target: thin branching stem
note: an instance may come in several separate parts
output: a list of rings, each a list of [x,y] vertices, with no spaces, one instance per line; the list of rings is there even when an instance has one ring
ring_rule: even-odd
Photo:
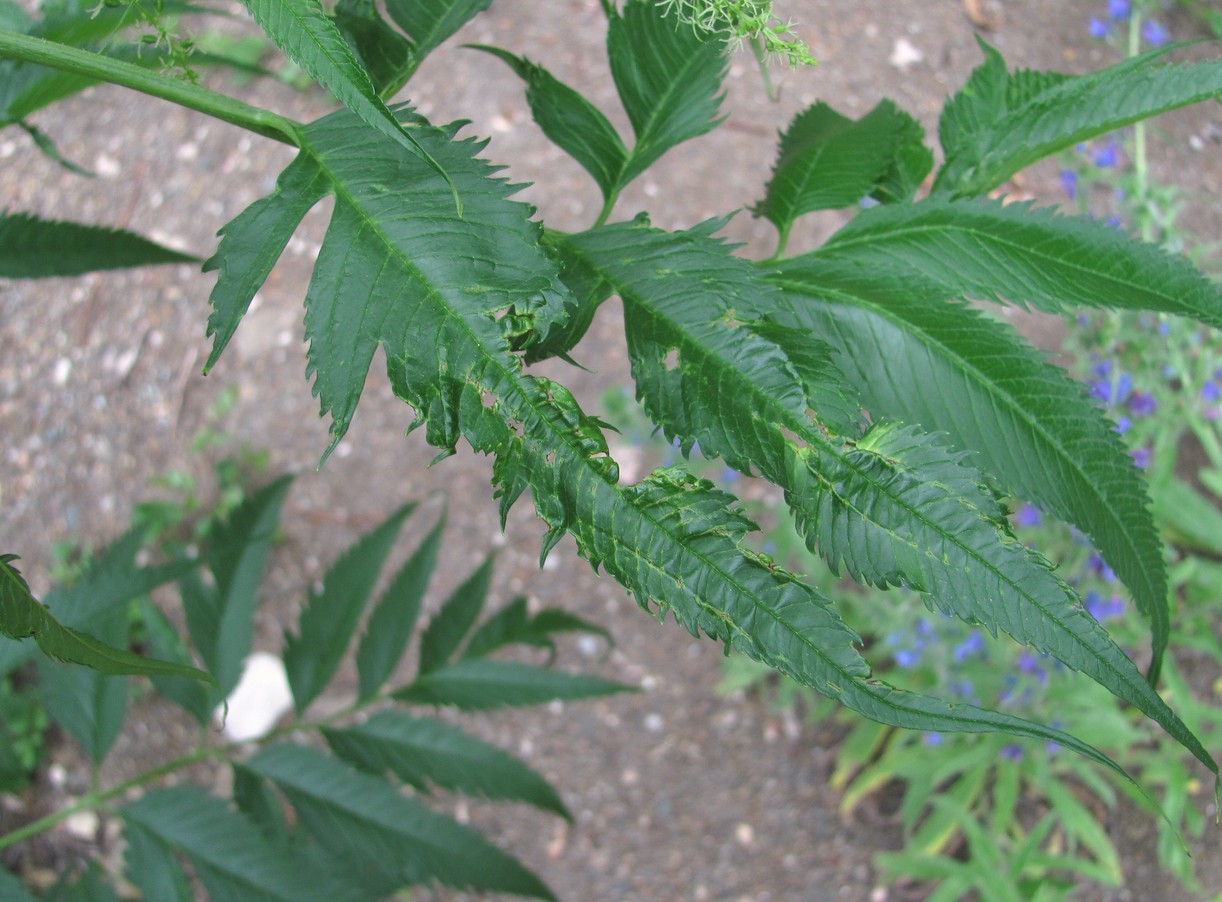
[[[0,29],[0,58],[8,58],[47,66],[100,81],[111,83],[171,102],[292,146],[300,146],[301,124],[273,112],[251,105],[200,86],[153,72],[131,63],[50,41]]]

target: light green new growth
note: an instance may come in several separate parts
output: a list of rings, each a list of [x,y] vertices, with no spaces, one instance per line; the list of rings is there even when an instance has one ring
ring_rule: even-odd
[[[679,18],[703,30],[712,32],[726,30],[740,43],[746,38],[762,46],[763,51],[785,59],[792,66],[815,65],[816,61],[803,41],[793,36],[793,22],[783,22],[774,15],[771,2],[756,0],[660,0],[661,9],[666,16],[674,9]]]

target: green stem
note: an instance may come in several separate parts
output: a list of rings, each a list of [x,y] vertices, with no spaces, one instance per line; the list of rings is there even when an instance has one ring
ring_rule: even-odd
[[[111,83],[171,102],[295,147],[300,146],[300,124],[267,110],[256,107],[199,86],[164,76],[124,61],[50,41],[0,29],[0,58],[8,58],[47,66],[96,80]]]
[[[1135,192],[1139,203],[1136,212],[1140,222],[1140,233],[1143,240],[1147,242],[1153,241],[1154,231],[1150,207],[1147,147],[1145,121],[1140,121],[1134,124],[1134,164]],[[1142,20],[1141,12],[1135,8],[1130,17],[1128,41],[1128,55],[1131,59],[1140,53],[1140,35]]]
[[[73,804],[0,836],[0,851],[44,832],[80,812],[94,810],[110,800],[187,767],[206,761],[231,757],[239,748],[249,745],[249,741],[236,741],[209,747],[201,747],[108,789],[93,789]],[[260,737],[257,742],[262,745],[298,731],[312,731],[334,724],[369,706],[386,700],[387,695],[380,694],[364,702],[356,703],[316,721],[293,721]]]
[[[595,228],[604,225],[607,221],[618,199],[619,193],[618,188],[609,193],[605,198],[603,206],[593,226]]]

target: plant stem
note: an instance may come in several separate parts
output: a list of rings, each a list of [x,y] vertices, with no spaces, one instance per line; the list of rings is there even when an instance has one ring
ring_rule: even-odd
[[[43,65],[100,81],[111,83],[166,100],[295,147],[300,146],[300,123],[194,84],[167,77],[128,62],[46,40],[0,29],[0,57]]]
[[[603,206],[594,224],[594,228],[604,225],[607,221],[618,199],[619,194],[619,190],[615,189],[605,198]]]
[[[1148,243],[1154,240],[1154,232],[1150,206],[1146,133],[1144,121],[1138,121],[1134,126],[1134,162],[1135,190],[1138,201],[1136,213],[1139,218],[1141,238]],[[1140,54],[1140,35],[1142,20],[1141,12],[1135,9],[1130,16],[1127,55],[1131,58]]]

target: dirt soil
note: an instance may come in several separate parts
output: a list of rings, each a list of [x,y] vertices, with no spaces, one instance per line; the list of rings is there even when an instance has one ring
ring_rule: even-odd
[[[488,460],[467,452],[427,469],[434,454],[418,435],[403,437],[412,412],[394,399],[378,359],[348,436],[321,473],[315,468],[328,436],[303,376],[302,299],[330,208],[325,204],[308,216],[213,375],[201,378],[210,277],[188,265],[31,283],[0,283],[0,426],[6,455],[0,477],[0,531],[5,551],[20,551],[35,591],[45,591],[50,543],[77,536],[101,543],[126,527],[132,501],[149,496],[149,479],[174,467],[207,479],[210,463],[188,447],[220,393],[236,385],[239,402],[214,428],[270,452],[273,472],[298,471],[258,626],[260,647],[275,650],[310,581],[355,536],[408,498],[429,500],[409,525],[405,554],[448,498],[449,520],[434,605],[494,547],[500,547],[493,597],[504,601],[517,594],[600,621],[616,635],[615,649],[566,643],[559,665],[617,678],[641,688],[636,694],[470,720],[470,727],[523,756],[555,784],[575,817],[571,827],[525,808],[470,805],[469,817],[517,854],[566,900],[888,900],[918,895],[880,882],[871,854],[901,846],[901,831],[883,803],[842,818],[829,778],[836,732],[773,713],[755,697],[720,697],[721,649],[646,616],[619,586],[594,574],[567,540],[538,571],[540,526],[527,502],[517,505],[502,538],[490,494]],[[797,111],[820,98],[855,116],[890,96],[934,131],[941,103],[982,59],[967,7],[980,7],[993,27],[985,33],[1013,66],[1081,72],[1115,60],[1116,52],[1087,36],[1087,20],[1107,4],[1084,0],[794,0],[777,6],[797,19],[820,65],[804,72],[777,72],[780,101],[770,102],[747,53],[731,65],[724,126],[667,157],[620,200],[617,219],[647,208],[660,227],[683,227],[756,201],[774,156],[773,137]],[[97,179],[78,178],[47,162],[15,128],[0,134],[0,196],[6,209],[131,228],[205,257],[214,250],[216,230],[270,188],[291,154],[286,148],[163,103],[102,86],[37,117],[67,157],[95,170]],[[436,123],[464,117],[516,180],[538,182],[522,193],[558,229],[589,225],[600,207],[593,182],[532,125],[519,83],[500,63],[457,45],[492,43],[546,63],[559,78],[579,87],[629,133],[607,73],[598,0],[500,0],[425,64],[406,96]],[[1186,221],[1209,239],[1219,238],[1222,110],[1211,105],[1161,120],[1155,174],[1189,188]],[[1082,889],[1085,899],[1190,899],[1156,864],[1153,826],[1122,806],[1107,816],[1127,869],[1127,890]],[[609,302],[574,356],[591,372],[562,371],[587,411],[603,410],[603,392],[628,384],[619,308]],[[166,758],[189,732],[173,709],[148,702],[105,766],[108,781]],[[306,121],[332,108],[326,97],[267,80],[238,85],[227,75],[209,74],[210,85]],[[726,230],[754,256],[772,253],[770,226],[741,212]],[[1194,850],[1211,896],[1222,891],[1220,832],[1211,822],[1206,841]],[[1045,164],[1013,187],[1049,202],[1058,201],[1055,168]],[[815,216],[790,243],[794,252],[824,238],[841,219]],[[71,790],[80,778],[79,761],[67,747],[57,750]],[[1169,22],[1176,37],[1200,36],[1182,15]]]

